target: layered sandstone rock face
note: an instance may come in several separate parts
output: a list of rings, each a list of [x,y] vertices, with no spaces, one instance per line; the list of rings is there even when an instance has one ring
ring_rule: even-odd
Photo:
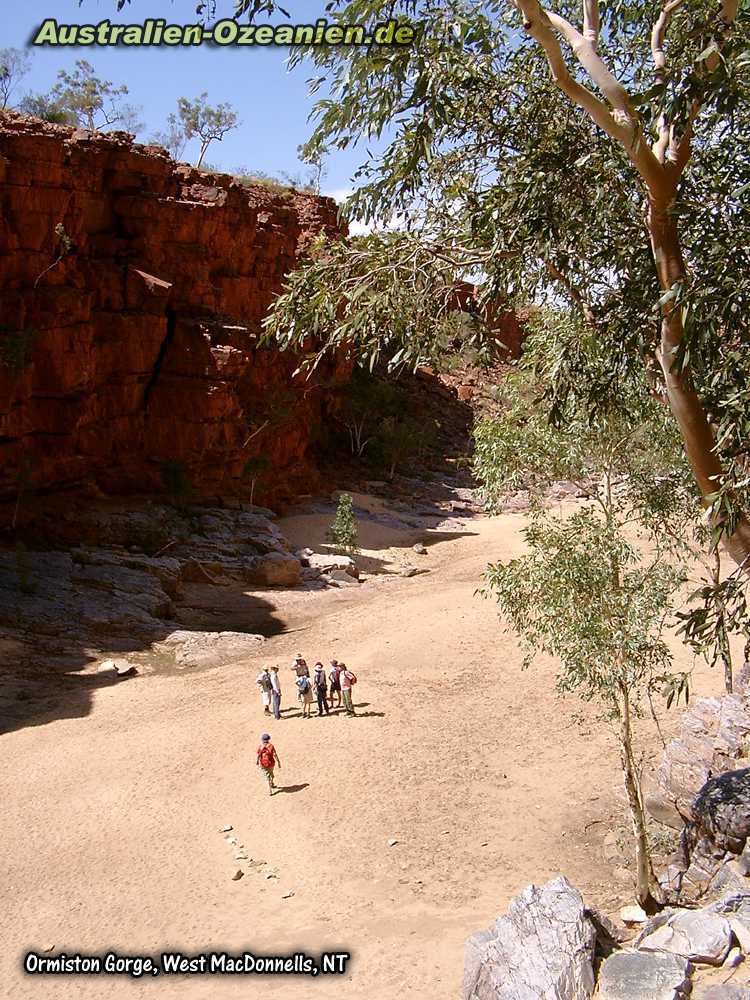
[[[212,175],[173,163],[161,149],[134,145],[126,133],[100,135],[10,114],[0,116],[0,499],[91,484],[107,493],[145,493],[162,490],[170,469],[199,496],[247,495],[253,484],[256,498],[271,502],[307,488],[315,476],[309,448],[333,398],[333,387],[348,376],[344,366],[329,367],[310,380],[293,374],[299,359],[258,345],[261,322],[282,282],[318,231],[337,232],[336,205],[330,200],[299,193],[243,186],[224,175]]]

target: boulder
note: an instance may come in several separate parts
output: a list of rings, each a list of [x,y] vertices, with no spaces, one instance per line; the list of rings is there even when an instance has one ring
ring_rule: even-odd
[[[727,772],[707,781],[698,794],[692,808],[695,823],[699,832],[709,836],[718,846],[735,854],[740,854],[744,849],[746,840],[750,834],[750,767]]]
[[[705,893],[741,886],[750,862],[750,851],[744,854],[750,832],[750,767],[727,772],[705,782],[691,807],[691,819],[687,824],[682,837],[685,870],[680,882],[680,892],[684,898],[697,898]],[[732,859],[741,854],[740,863]]]
[[[658,821],[680,829],[684,819],[693,820],[693,805],[701,789],[711,777],[736,769],[745,761],[750,762],[750,703],[740,694],[727,694],[717,698],[698,698],[681,718],[679,735],[667,745],[657,774],[655,787],[645,795],[646,810]]]
[[[639,951],[666,952],[681,956],[693,962],[714,965],[722,965],[732,945],[732,932],[728,920],[720,913],[706,909],[696,910],[665,910],[647,924],[636,939],[634,945]]]
[[[288,554],[279,552],[270,552],[259,560],[246,574],[245,578],[252,582],[268,586],[295,587],[300,581],[302,567],[300,560]]]
[[[219,666],[228,662],[255,655],[264,640],[262,636],[247,633],[227,632],[190,632],[186,630],[177,630],[153,647],[159,652],[171,654],[177,668],[203,668]]]
[[[359,570],[353,558],[349,556],[330,553],[313,553],[308,557],[308,563],[311,568],[317,569],[324,573],[330,573],[335,570],[343,570],[350,576],[357,578],[359,577]]]
[[[750,892],[745,893],[729,892],[710,906],[709,911],[719,915],[726,919],[743,954],[750,955]]]
[[[678,955],[629,951],[623,951],[611,955],[601,966],[598,983],[598,1000],[681,1000],[690,996],[691,984],[691,967],[690,962]]]
[[[594,987],[593,960],[596,932],[586,913],[581,895],[561,875],[541,887],[531,885],[512,901],[505,916],[500,917],[490,929],[478,932],[466,941],[462,1000],[532,1000],[543,997],[547,1000],[590,1000]]]

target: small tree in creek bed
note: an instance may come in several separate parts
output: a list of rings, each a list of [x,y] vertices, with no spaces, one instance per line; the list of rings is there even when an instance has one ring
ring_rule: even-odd
[[[536,504],[524,533],[529,554],[487,567],[485,596],[494,595],[510,628],[520,636],[527,651],[524,664],[529,666],[534,650],[549,653],[559,659],[558,688],[601,703],[606,717],[615,723],[623,775],[635,840],[638,901],[647,906],[661,896],[653,875],[632,728],[633,715],[654,690],[662,690],[670,703],[683,692],[687,699],[687,675],[670,673],[671,655],[662,635],[686,573],[682,550],[673,539],[684,534],[694,507],[688,468],[674,442],[670,449],[666,409],[648,396],[644,386],[622,384],[621,391],[628,405],[616,411],[586,414],[576,410],[576,400],[567,400],[564,427],[558,431],[542,417],[532,391],[534,383],[525,372],[508,385],[509,407],[504,417],[483,423],[478,430],[476,467],[491,506],[502,487],[523,472],[527,485],[541,493],[553,476],[571,478],[589,498],[569,516],[555,515]],[[536,376],[544,384],[546,360],[542,341]],[[598,360],[594,341],[589,346],[593,378]]]
[[[352,496],[343,492],[339,498],[336,514],[327,532],[327,538],[342,552],[353,555],[359,552],[357,523],[353,508]]]

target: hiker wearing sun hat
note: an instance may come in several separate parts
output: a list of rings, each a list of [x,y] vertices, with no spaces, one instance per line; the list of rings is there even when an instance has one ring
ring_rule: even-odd
[[[309,669],[306,662],[301,653],[297,653],[291,668],[296,673],[297,677],[305,676],[309,678],[310,676]]]
[[[274,770],[275,766],[281,767],[281,761],[271,741],[269,733],[262,733],[260,740],[260,744],[257,751],[256,760],[257,766],[261,769],[261,773],[264,779],[268,782],[269,794],[272,796],[275,788],[274,779]]]

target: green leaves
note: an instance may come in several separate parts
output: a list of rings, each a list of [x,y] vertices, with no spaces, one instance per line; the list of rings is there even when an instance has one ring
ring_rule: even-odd
[[[343,352],[371,370],[380,359],[390,359],[392,366],[407,365],[411,367],[444,354],[453,339],[467,329],[477,341],[481,340],[480,318],[462,311],[456,290],[462,265],[472,259],[461,245],[420,240],[407,233],[393,232],[366,236],[347,241],[318,242],[308,265],[292,272],[269,317],[264,321],[264,338],[283,348],[310,353],[302,363],[303,368],[315,368],[326,352]]]
[[[660,636],[664,618],[671,606],[672,597],[682,581],[682,574],[667,564],[647,559],[623,534],[616,521],[591,506],[578,511],[566,519],[539,511],[524,533],[530,554],[506,563],[488,566],[486,595],[495,597],[507,622],[529,649],[548,653],[560,658],[559,689],[569,692],[575,691],[585,699],[598,698],[611,707],[625,688],[633,699],[646,692],[654,676],[666,676],[671,654]]]

